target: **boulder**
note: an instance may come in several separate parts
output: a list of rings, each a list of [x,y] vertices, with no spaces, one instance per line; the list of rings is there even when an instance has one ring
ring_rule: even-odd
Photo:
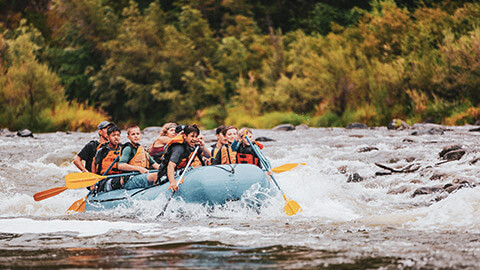
[[[466,151],[462,149],[461,150],[451,151],[445,154],[443,158],[444,159],[450,161],[459,160],[465,155]]]
[[[443,191],[443,187],[433,186],[435,187],[423,187],[416,189],[412,195],[412,197],[415,197],[419,195],[424,195],[431,194]]]
[[[446,129],[438,128],[430,128],[428,129],[424,129],[415,131],[410,134],[412,135],[443,135],[445,130]]]
[[[473,165],[477,163],[480,159],[479,157],[477,157],[475,158],[468,163],[471,165]]]
[[[342,174],[346,174],[348,170],[348,167],[346,166],[341,166],[337,168],[338,172]]]
[[[444,147],[440,153],[439,152],[439,157],[442,158],[446,155],[445,154],[451,151],[453,151],[458,150],[462,148],[462,145],[450,145],[445,147]]]
[[[295,130],[295,127],[291,124],[282,124],[280,125],[279,125],[273,128],[272,130],[277,131],[290,131]]]
[[[347,183],[352,182],[360,182],[364,180],[363,176],[362,178],[358,173],[352,173],[354,174],[350,174],[347,179]]]
[[[346,126],[346,129],[366,129],[369,127],[365,124],[361,123],[351,123]]]
[[[360,148],[357,152],[361,153],[364,152],[369,152],[374,150],[378,151],[379,149],[376,147],[362,147],[364,148]]]
[[[461,159],[466,152],[462,147],[461,145],[449,145],[451,146],[444,147],[440,153],[439,152],[439,157],[442,159],[450,161],[457,160]]]
[[[387,193],[387,194],[391,194],[393,195],[405,193],[409,192],[413,190],[413,187],[405,185],[397,188],[390,189]]]
[[[480,126],[479,128],[475,128],[467,130],[470,132],[479,132],[480,130]]]
[[[309,126],[304,124],[299,125],[295,126],[295,130],[305,130],[309,129]]]
[[[254,140],[260,142],[267,142],[274,141],[276,140],[266,137],[258,137]]]
[[[21,129],[23,130],[19,130],[17,133],[17,136],[24,137],[33,137],[33,133],[30,130],[26,129]]]
[[[398,130],[409,129],[410,127],[407,123],[399,119],[394,119],[388,123],[387,128],[390,129]]]

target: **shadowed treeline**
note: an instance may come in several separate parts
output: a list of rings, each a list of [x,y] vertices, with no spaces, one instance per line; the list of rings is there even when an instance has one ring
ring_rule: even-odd
[[[351,122],[361,122],[371,125],[386,125],[392,118],[400,118],[409,122],[430,121],[447,124],[474,123],[480,112],[480,5],[474,1],[328,1],[302,1],[194,0],[164,1],[44,0],[40,1],[0,1],[0,73],[0,126],[16,129],[26,127],[41,131],[54,130],[92,129],[99,120],[109,118],[118,123],[137,122],[144,126],[161,124],[167,121],[194,121],[209,129],[221,123],[268,128],[281,123],[306,124],[313,126],[343,126]]]

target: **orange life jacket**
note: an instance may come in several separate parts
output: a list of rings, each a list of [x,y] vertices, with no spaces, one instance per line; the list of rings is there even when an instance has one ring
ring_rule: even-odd
[[[132,159],[127,163],[134,166],[139,166],[144,168],[148,168],[149,163],[149,159],[148,155],[143,146],[139,145],[136,149],[136,153]],[[133,150],[135,146],[133,144],[129,143],[128,144]]]
[[[99,167],[100,169],[100,174],[104,174],[117,157],[119,157],[121,153],[121,151],[120,147],[116,147],[118,148],[114,150],[108,148],[109,150],[105,157],[101,160],[99,164],[97,164],[97,172]],[[108,170],[108,175],[121,173],[118,169],[118,159],[109,171]]]
[[[165,147],[166,151],[174,145],[179,145],[184,144],[184,140],[182,135],[178,135],[170,140]],[[176,169],[180,169],[185,167],[192,156],[193,152],[188,156],[189,157],[184,158],[177,164]],[[201,160],[198,155],[197,155],[192,162],[191,166],[194,168],[204,165],[203,164]],[[197,154],[199,153],[197,150]]]
[[[237,153],[231,149],[232,148],[228,145],[224,145],[220,148],[221,154],[221,164],[235,164],[236,162],[236,155]]]

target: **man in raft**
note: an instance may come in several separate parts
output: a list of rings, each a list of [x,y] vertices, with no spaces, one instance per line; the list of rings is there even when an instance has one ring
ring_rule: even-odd
[[[75,157],[73,163],[80,171],[85,172],[92,172],[92,168],[91,165],[96,153],[100,147],[104,144],[108,142],[108,138],[107,129],[114,124],[107,121],[102,121],[97,127],[98,132],[99,136],[99,141],[93,140],[86,144],[81,150]],[[85,166],[82,162],[83,159],[85,162]]]
[[[196,125],[188,125],[183,129],[183,133],[170,140],[164,157],[160,165],[158,176],[158,181],[161,185],[166,174],[166,178],[170,183],[170,187],[175,191],[179,189],[175,181],[175,172],[185,168],[193,153],[197,142],[200,131]],[[195,159],[201,164],[203,165],[203,161],[199,150],[197,152]]]
[[[155,162],[145,149],[140,145],[141,133],[139,126],[135,125],[131,125],[127,127],[127,136],[130,141],[124,144],[119,162],[118,169],[125,171],[139,171],[141,174],[130,177],[125,184],[125,189],[131,189],[147,187],[153,185],[157,177],[157,173],[148,173],[148,168],[152,167],[155,169],[159,169],[159,164]]]
[[[119,174],[118,163],[119,157],[121,153],[121,146],[120,141],[121,133],[120,129],[116,126],[110,126],[107,130],[108,139],[108,143],[102,146],[97,152],[93,161],[92,166],[94,173],[102,175],[104,174],[108,175]],[[115,178],[104,179],[100,181],[96,184],[94,188],[96,192],[109,191],[123,188],[123,179],[120,177],[113,177]]]

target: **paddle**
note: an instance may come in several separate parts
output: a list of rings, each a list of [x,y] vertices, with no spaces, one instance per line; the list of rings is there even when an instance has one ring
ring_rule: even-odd
[[[273,175],[267,174],[281,192],[286,203],[284,209],[287,215],[291,216],[296,214],[300,211],[302,210],[298,203],[296,201],[288,199],[283,191],[278,184]],[[257,145],[253,144],[247,136],[245,136],[245,137],[249,143],[262,164],[266,170],[271,170],[271,165],[258,147]]]
[[[61,193],[66,190],[67,190],[67,187],[57,187],[42,191],[34,194],[33,197],[35,201],[39,201],[52,197]]]
[[[85,196],[85,197],[76,201],[68,208],[66,212],[68,213],[72,211],[79,212],[83,212],[85,211],[86,201],[87,196]]]
[[[100,175],[89,172],[80,172],[76,173],[71,173],[65,176],[66,187],[69,189],[73,189],[87,187],[95,184],[99,181],[103,179],[115,178],[116,177],[135,175],[140,174],[140,172],[135,172],[119,174],[107,175]],[[153,170],[148,172],[149,173],[157,172],[157,170]]]
[[[272,171],[276,173],[280,173],[288,171],[293,169],[300,165],[305,165],[305,163],[289,163],[273,168]]]
[[[76,201],[68,208],[66,212],[69,213],[72,211],[79,212],[84,212],[88,195],[83,198]],[[118,155],[114,160],[103,174],[102,176],[105,176],[113,166],[118,160],[120,157],[120,155]],[[68,185],[66,182],[66,186],[68,187]],[[90,173],[88,174],[92,174],[94,173]],[[87,173],[89,172],[84,172]],[[66,177],[67,178],[68,174]]]
[[[179,184],[182,180],[190,165],[193,160],[194,159],[199,148],[197,145],[193,153],[184,170],[178,181],[176,183],[178,187]],[[172,191],[171,195],[167,201],[163,209],[156,217],[157,218],[158,218],[165,215],[164,214],[167,208],[169,203],[173,197],[176,191],[172,189]]]

